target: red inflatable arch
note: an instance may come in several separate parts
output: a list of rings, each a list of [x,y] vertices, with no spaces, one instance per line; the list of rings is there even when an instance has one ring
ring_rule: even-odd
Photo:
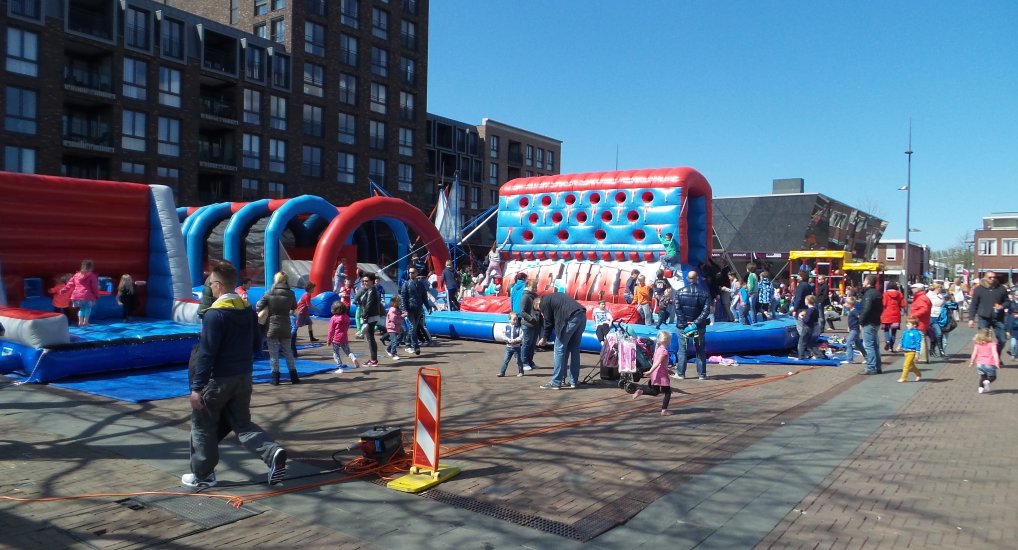
[[[329,225],[318,242],[313,259],[310,275],[310,279],[319,289],[330,289],[336,262],[344,248],[344,242],[355,229],[364,223],[378,218],[393,218],[402,221],[424,241],[431,256],[432,268],[436,273],[441,273],[449,256],[447,246],[434,225],[419,209],[401,199],[378,196],[358,201],[342,209],[340,213]]]

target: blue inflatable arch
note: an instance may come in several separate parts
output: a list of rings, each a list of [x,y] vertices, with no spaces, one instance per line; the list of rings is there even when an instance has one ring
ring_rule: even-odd
[[[265,281],[270,285],[275,273],[279,271],[281,266],[280,241],[284,231],[291,220],[297,216],[304,214],[316,214],[330,221],[338,215],[338,211],[336,207],[320,197],[309,195],[304,195],[291,199],[271,214],[270,219],[265,231],[264,252]]]
[[[203,272],[205,253],[206,240],[210,231],[221,221],[230,217],[234,203],[226,202],[205,206],[196,212],[185,221],[184,234],[192,286],[197,286],[204,283]]]

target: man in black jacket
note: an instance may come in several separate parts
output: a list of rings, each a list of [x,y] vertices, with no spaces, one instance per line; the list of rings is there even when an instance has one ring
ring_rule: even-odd
[[[688,339],[692,337],[696,350],[696,368],[699,380],[706,380],[707,351],[705,345],[705,331],[709,321],[710,307],[710,295],[699,283],[699,277],[696,271],[689,271],[686,278],[686,285],[674,294],[675,298],[676,329],[682,331],[689,330],[693,334],[687,338],[680,337],[678,343],[676,370],[676,378],[681,379],[685,378]]]
[[[215,301],[204,314],[196,365],[191,382],[190,404],[191,408],[190,462],[191,472],[182,476],[181,484],[190,487],[208,487],[216,485],[215,468],[219,460],[218,447],[220,419],[224,417],[244,447],[260,456],[268,467],[268,481],[269,485],[283,481],[287,452],[263,430],[250,420],[253,358],[260,346],[260,332],[255,313],[246,302],[232,291],[236,286],[236,271],[230,264],[224,263],[214,267],[208,279]]]
[[[877,279],[876,275],[871,274],[866,276],[863,282],[863,293],[861,299],[859,319],[862,337],[863,348],[865,352],[866,369],[859,374],[873,375],[882,373],[882,365],[879,341],[880,320],[883,309],[883,299],[881,293],[876,287]]]
[[[796,314],[806,308],[805,301],[806,296],[814,294],[814,289],[812,284],[806,279],[801,272],[796,275],[796,286],[789,311],[790,315],[797,317]]]
[[[543,323],[543,319],[539,310],[535,305],[538,283],[536,277],[527,281],[521,301],[520,314],[522,325],[523,338],[521,352],[525,371],[537,368],[533,361],[537,343]]]
[[[969,328],[975,328],[984,329],[989,328],[993,330],[997,341],[998,356],[1000,355],[1006,341],[1005,328],[1005,318],[1006,312],[1012,305],[1006,288],[1001,285],[995,272],[987,272],[982,279],[980,284],[973,292],[969,310]]]
[[[539,387],[543,389],[577,388],[580,371],[580,345],[586,322],[586,309],[575,300],[563,293],[555,292],[542,297],[537,297],[534,303],[535,307],[540,310],[544,317],[544,326],[543,335],[536,345],[543,346],[550,336],[553,329],[555,333],[554,354],[554,367],[551,381]],[[569,378],[568,384],[564,383],[568,372]]]
[[[410,267],[407,278],[400,290],[400,308],[403,315],[409,322],[410,326],[408,337],[408,345],[415,355],[420,355],[420,345],[417,332],[424,321],[424,314],[425,308],[430,309],[428,292],[423,277],[419,275],[416,267]]]
[[[447,292],[447,299],[450,311],[457,311],[461,308],[458,300],[460,287],[460,278],[453,266],[452,260],[447,260],[442,275],[443,284]]]

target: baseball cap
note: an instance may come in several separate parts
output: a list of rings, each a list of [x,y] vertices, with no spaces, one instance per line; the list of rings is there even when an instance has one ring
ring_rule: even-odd
[[[919,289],[921,290],[926,289],[926,285],[921,283],[914,283],[909,287],[912,289]]]

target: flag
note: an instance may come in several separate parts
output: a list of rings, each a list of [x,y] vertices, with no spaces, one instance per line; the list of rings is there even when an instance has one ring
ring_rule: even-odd
[[[436,209],[435,225],[443,239],[449,244],[456,244],[458,229],[458,215],[458,181],[454,179],[453,183],[448,189],[444,189],[439,193],[438,202]]]

